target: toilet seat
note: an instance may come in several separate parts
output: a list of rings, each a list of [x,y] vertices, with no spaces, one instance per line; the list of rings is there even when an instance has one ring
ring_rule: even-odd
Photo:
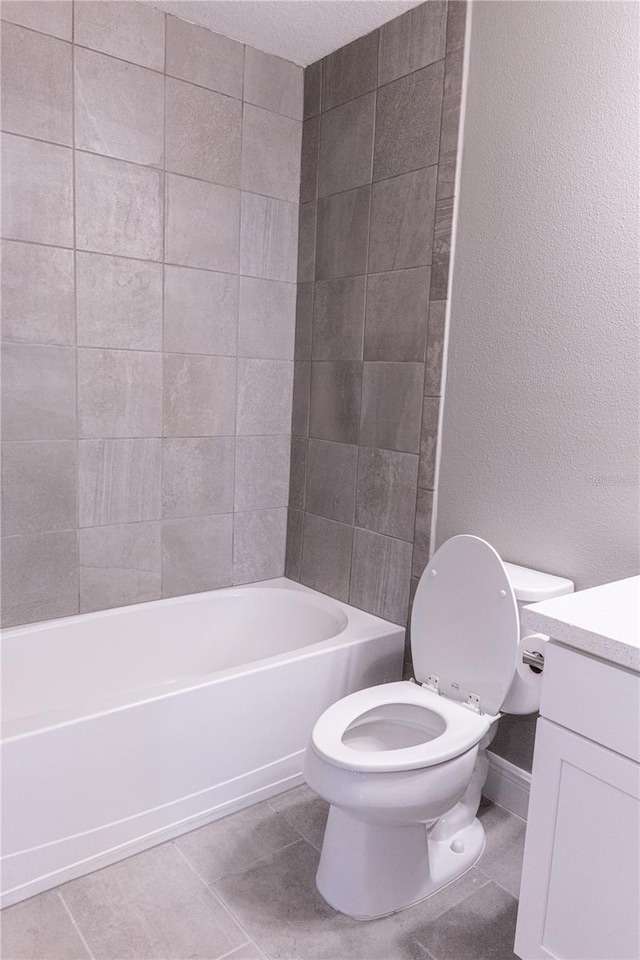
[[[488,730],[495,717],[476,713],[459,703],[440,696],[418,684],[407,681],[399,681],[362,690],[348,696],[329,707],[318,720],[312,732],[311,744],[318,755],[333,765],[356,772],[387,772],[418,769],[437,765],[462,754],[477,744]],[[425,711],[424,722],[425,741],[396,749],[358,749],[344,742],[343,738],[349,729],[359,720],[366,722],[366,715],[381,707],[419,707]],[[373,723],[393,725],[394,721],[373,717]],[[427,739],[429,726],[432,730],[432,738]]]

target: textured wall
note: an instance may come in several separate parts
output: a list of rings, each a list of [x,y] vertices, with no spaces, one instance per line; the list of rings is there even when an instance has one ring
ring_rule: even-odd
[[[505,559],[572,578],[579,589],[637,573],[639,542],[638,492],[639,410],[638,142],[639,8],[629,3],[482,3],[474,5],[454,271],[437,520],[437,542],[464,531],[489,539]],[[530,765],[533,723],[526,720],[503,722],[495,748],[523,767]]]
[[[283,574],[288,490],[303,70],[138,3],[71,2],[29,3],[3,2],[2,73],[3,172],[3,497],[3,619],[7,626]]]
[[[305,70],[305,119],[303,133],[291,484],[286,574],[326,593],[398,623],[406,623],[412,578],[420,576],[428,555],[442,351],[463,56],[464,4],[430,0]]]

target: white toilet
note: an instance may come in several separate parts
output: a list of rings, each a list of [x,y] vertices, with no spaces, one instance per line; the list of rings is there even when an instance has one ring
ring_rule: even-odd
[[[516,660],[528,644],[520,644],[518,602],[535,602],[574,591],[572,581],[503,562],[495,550],[481,538],[465,535],[451,538],[434,554],[417,587],[411,619],[411,645],[416,680],[384,684],[354,693],[329,707],[316,723],[306,752],[304,774],[310,786],[331,804],[317,876],[318,890],[332,907],[354,918],[369,919],[396,912],[429,896],[473,866],[484,850],[484,831],[476,816],[488,767],[486,748],[493,738],[500,713],[532,713],[538,708],[536,688],[523,683],[516,671]]]

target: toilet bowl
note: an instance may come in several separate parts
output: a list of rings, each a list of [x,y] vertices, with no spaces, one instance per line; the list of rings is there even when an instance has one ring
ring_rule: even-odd
[[[524,695],[522,711],[513,690],[519,632],[518,600],[529,602],[573,591],[571,581],[502,562],[495,550],[482,539],[465,535],[452,538],[439,549],[424,572],[416,592],[411,619],[412,654],[417,680],[390,683],[356,692],[330,706],[316,722],[305,757],[304,773],[308,784],[331,804],[316,881],[319,891],[332,907],[357,919],[371,919],[392,913],[428,897],[472,867],[484,850],[484,831],[476,816],[488,767],[486,748],[494,737],[501,708],[508,702],[509,712],[531,712],[531,694]]]

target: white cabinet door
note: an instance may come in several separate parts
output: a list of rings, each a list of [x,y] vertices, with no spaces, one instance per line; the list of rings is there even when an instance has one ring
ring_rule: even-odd
[[[555,958],[565,960],[639,960],[640,950],[640,765],[542,718],[538,722],[515,948],[516,955],[524,960]]]

